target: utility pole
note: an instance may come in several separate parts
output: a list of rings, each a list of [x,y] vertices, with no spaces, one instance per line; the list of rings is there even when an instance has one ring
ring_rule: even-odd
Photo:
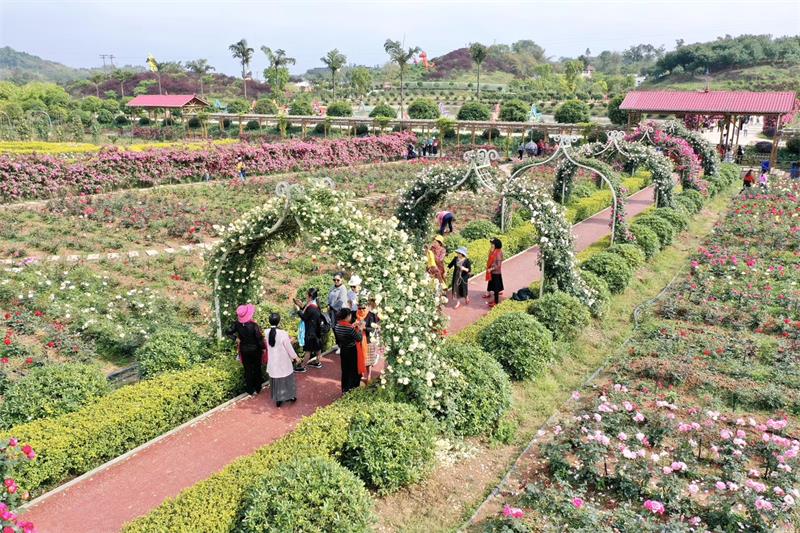
[[[103,63],[103,69],[107,68],[106,67],[106,60],[107,54],[100,54],[100,58],[102,59]]]
[[[109,55],[111,66],[112,68],[116,68],[114,64],[114,60],[115,56],[112,54]]]

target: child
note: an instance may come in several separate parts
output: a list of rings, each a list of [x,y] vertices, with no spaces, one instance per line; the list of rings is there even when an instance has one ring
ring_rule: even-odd
[[[243,162],[243,158],[239,157],[237,161],[236,168],[238,174],[241,181],[242,182],[244,182],[246,178],[246,173],[245,166]]]
[[[762,190],[762,192],[766,194],[768,191],[768,175],[766,171],[762,171],[762,172],[759,178],[759,186]]]

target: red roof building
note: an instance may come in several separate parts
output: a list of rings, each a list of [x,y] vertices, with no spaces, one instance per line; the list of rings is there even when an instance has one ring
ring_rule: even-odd
[[[759,115],[791,113],[796,107],[796,93],[791,91],[783,92],[698,91],[630,91],[620,106],[621,110],[643,113],[682,113],[715,114]]]
[[[153,108],[180,109],[187,107],[194,108],[208,107],[209,103],[193,94],[189,95],[140,95],[135,97],[127,103],[127,107],[155,109]]]

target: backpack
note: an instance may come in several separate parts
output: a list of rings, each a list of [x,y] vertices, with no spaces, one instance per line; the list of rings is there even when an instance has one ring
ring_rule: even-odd
[[[321,335],[324,337],[330,332],[332,328],[331,319],[328,313],[321,313],[320,328]]]
[[[525,301],[534,299],[535,297],[534,293],[528,288],[523,288],[518,291],[514,292],[511,297],[512,300],[519,301]]]

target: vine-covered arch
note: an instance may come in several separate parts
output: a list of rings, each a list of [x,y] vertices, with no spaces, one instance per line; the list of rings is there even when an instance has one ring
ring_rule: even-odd
[[[595,296],[580,276],[574,256],[574,244],[570,225],[565,216],[563,208],[552,199],[549,193],[535,183],[529,183],[517,176],[506,178],[491,169],[490,162],[494,157],[491,152],[481,151],[466,154],[465,159],[471,163],[469,168],[449,166],[430,167],[420,172],[418,179],[403,192],[396,213],[398,227],[412,234],[420,244],[426,242],[434,209],[449,193],[465,189],[476,191],[480,188],[499,194],[502,198],[516,200],[531,212],[531,222],[539,233],[540,241],[539,265],[542,270],[545,281],[542,285],[546,290],[560,290],[576,296],[588,306],[593,305]]]
[[[303,236],[309,238],[314,249],[331,256],[339,267],[358,273],[364,284],[379,304],[382,315],[382,339],[386,346],[387,367],[381,381],[394,387],[404,397],[430,409],[438,409],[439,377],[450,371],[438,355],[441,339],[436,332],[442,328],[440,316],[437,312],[434,286],[406,233],[397,229],[395,219],[372,219],[350,203],[344,194],[334,191],[330,180],[310,180],[306,186],[280,184],[275,198],[250,211],[228,226],[220,229],[222,240],[208,253],[207,276],[212,283],[217,334],[221,336],[223,322],[234,319],[236,306],[243,303],[258,303],[258,264],[261,251],[272,243],[290,242]]]
[[[675,163],[675,169],[679,174],[683,188],[701,191],[705,189],[704,183],[698,178],[702,167],[702,159],[690,143],[678,136],[671,135],[661,129],[653,122],[645,124],[640,124],[633,133],[625,137],[626,141],[637,142],[656,147],[661,150]]]
[[[663,129],[667,134],[684,139],[701,159],[704,173],[707,176],[713,176],[718,173],[721,162],[718,154],[710,142],[698,133],[691,131],[678,121],[673,120],[664,124]]]

